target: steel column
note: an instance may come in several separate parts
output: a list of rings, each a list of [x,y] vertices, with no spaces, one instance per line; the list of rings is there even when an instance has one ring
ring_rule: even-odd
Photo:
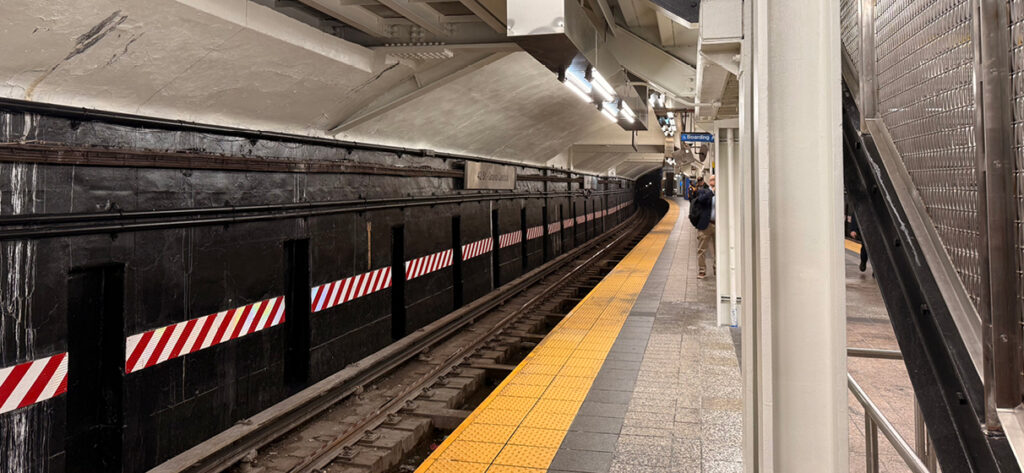
[[[867,132],[865,119],[878,117],[877,107],[878,101],[877,80],[875,68],[876,63],[875,50],[875,4],[877,0],[860,0],[859,7],[859,18],[861,30],[861,46],[861,55],[859,75],[860,106],[861,116],[861,132]]]
[[[742,11],[743,38],[741,44],[738,96],[740,153],[739,163],[740,187],[739,192],[740,248],[739,275],[741,279],[740,294],[744,301],[756,301],[753,279],[755,273],[754,200],[753,158],[754,154],[753,122],[753,1],[743,2]],[[756,473],[761,471],[758,464],[762,442],[760,438],[762,428],[758,413],[761,402],[759,395],[760,378],[759,374],[760,328],[752,308],[754,304],[747,303],[740,307],[741,343],[741,360],[743,383],[743,406],[742,410],[743,426],[742,455],[746,473]]]
[[[757,0],[753,2],[753,122],[755,189],[755,295],[746,305],[754,305],[756,364],[744,366],[758,371],[755,412],[759,434],[754,471],[795,473],[824,471],[840,473],[848,472],[848,444],[845,335],[845,280],[842,241],[842,193],[840,63],[839,2],[807,2],[799,0]]]
[[[880,472],[878,442],[878,433],[876,425],[869,415],[865,413],[865,443],[866,473],[876,473]]]
[[[975,75],[981,112],[977,123],[983,139],[977,147],[983,155],[979,166],[986,232],[987,251],[988,283],[988,314],[981,314],[990,334],[984,339],[986,424],[990,429],[1001,429],[994,408],[1012,408],[1020,404],[1020,391],[1018,385],[1021,368],[1020,339],[1020,321],[1017,305],[1017,281],[1015,247],[1015,221],[1013,141],[1009,55],[1009,24],[1006,0],[974,0],[972,4],[978,36],[975,42],[978,69]]]

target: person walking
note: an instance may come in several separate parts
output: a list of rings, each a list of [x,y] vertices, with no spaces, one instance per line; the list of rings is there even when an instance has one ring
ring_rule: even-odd
[[[708,177],[708,185],[698,190],[695,197],[691,202],[690,217],[691,224],[698,230],[698,245],[697,249],[698,269],[698,279],[703,279],[707,274],[706,260],[708,251],[715,246],[715,203],[716,197],[714,193],[715,183],[715,175]]]
[[[857,220],[855,215],[851,212],[848,217],[849,227],[849,236],[853,239],[861,243],[860,257],[859,272],[865,272],[866,270],[868,259],[868,253],[861,234]]]

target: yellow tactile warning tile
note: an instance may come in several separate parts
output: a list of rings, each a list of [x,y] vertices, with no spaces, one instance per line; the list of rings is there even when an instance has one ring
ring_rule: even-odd
[[[520,445],[507,445],[495,459],[493,463],[499,465],[514,466],[532,468],[542,468],[546,469],[557,452],[557,447],[552,448]]]
[[[511,444],[555,448],[559,447],[565,435],[563,431],[558,430],[529,427],[520,427],[507,443]]]
[[[486,471],[489,473],[541,473],[546,471],[546,469],[538,469],[521,467],[517,467],[501,465],[494,465]]]
[[[860,254],[861,249],[861,244],[852,240],[846,239],[844,241],[845,249],[852,252]]]
[[[428,463],[425,462],[420,468],[429,473],[483,473],[487,471],[491,465],[486,463],[477,463],[454,461],[440,459]]]
[[[679,214],[678,206],[670,201],[668,213],[600,283],[589,293],[428,458],[418,469],[416,473],[451,473],[474,472],[501,473],[532,473],[546,471],[566,434],[663,248]]]

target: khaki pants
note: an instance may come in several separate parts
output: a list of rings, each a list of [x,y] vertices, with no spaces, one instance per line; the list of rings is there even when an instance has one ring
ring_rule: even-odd
[[[706,274],[706,256],[709,251],[713,251],[715,244],[715,224],[711,222],[705,230],[698,230],[698,234],[697,238],[698,242],[697,252],[698,268],[700,273]]]

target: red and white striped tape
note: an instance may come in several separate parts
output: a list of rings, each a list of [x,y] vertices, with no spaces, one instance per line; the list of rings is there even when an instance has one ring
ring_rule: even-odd
[[[464,261],[490,252],[493,248],[493,239],[489,237],[477,241],[462,245],[462,260]]]
[[[548,224],[548,233],[551,234],[558,232],[561,230],[561,222],[553,222]]]
[[[52,356],[0,369],[0,414],[31,405],[54,397],[67,392],[67,372],[68,360],[67,353],[60,353]]]
[[[574,226],[575,224],[575,219],[571,218],[563,220],[563,227],[566,228],[570,228]]]
[[[543,236],[544,226],[540,224],[540,226],[531,227],[526,230],[526,240],[530,240],[542,237]]]
[[[311,312],[315,313],[390,287],[392,283],[391,272],[391,267],[384,267],[364,273],[317,286],[311,289]]]
[[[520,243],[522,240],[522,232],[520,231],[508,232],[510,233],[501,234],[499,237],[499,248],[505,248],[512,245]]]
[[[239,338],[278,325],[284,321],[285,301],[283,295],[236,308],[174,324],[131,336],[126,340],[126,359],[125,372],[130,373],[234,339]]]
[[[589,221],[595,220],[594,219],[595,217],[595,213],[593,212],[589,212],[591,213],[586,214],[586,220]]]
[[[405,262],[406,280],[411,280],[418,277],[434,272],[452,265],[453,255],[453,250],[449,249],[429,255],[413,259]]]
[[[575,222],[578,224],[581,224],[585,222],[586,220],[586,216],[584,215],[580,215],[575,218]]]

